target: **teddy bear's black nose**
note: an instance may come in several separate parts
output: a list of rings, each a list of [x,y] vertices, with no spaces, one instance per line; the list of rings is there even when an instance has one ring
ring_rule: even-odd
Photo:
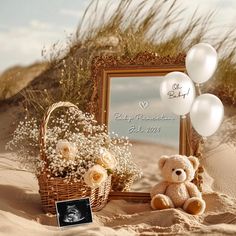
[[[179,170],[177,170],[176,173],[178,175],[180,175],[182,172]]]

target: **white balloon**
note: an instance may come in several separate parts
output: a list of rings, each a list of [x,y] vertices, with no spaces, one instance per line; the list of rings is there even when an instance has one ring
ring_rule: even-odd
[[[166,75],[163,80],[160,86],[160,94],[161,98],[164,103],[174,114],[179,115],[183,115],[188,114],[190,110],[194,99],[195,97],[195,88],[193,83],[189,77],[185,74],[181,72],[171,72]]]
[[[217,53],[215,49],[210,45],[205,43],[199,43],[192,47],[188,52],[186,58],[186,66],[187,72],[189,76],[194,82],[199,84],[205,82],[210,79],[213,75],[217,67],[218,61]]]
[[[193,104],[190,112],[190,116],[191,122],[195,130],[201,135],[205,137],[209,136],[215,133],[220,126],[223,120],[224,114],[224,109],[223,105],[221,101],[217,96],[210,94],[202,94],[196,98]]]

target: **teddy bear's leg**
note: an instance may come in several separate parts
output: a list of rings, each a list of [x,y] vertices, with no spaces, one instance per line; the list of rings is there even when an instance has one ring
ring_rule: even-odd
[[[160,210],[164,209],[173,208],[174,206],[174,205],[171,199],[167,196],[163,194],[158,194],[154,196],[151,201],[151,205],[152,209],[156,210]]]
[[[193,197],[186,200],[186,202],[184,204],[183,208],[187,213],[195,215],[199,215],[203,213],[204,212],[206,207],[205,202],[203,199],[197,197]]]

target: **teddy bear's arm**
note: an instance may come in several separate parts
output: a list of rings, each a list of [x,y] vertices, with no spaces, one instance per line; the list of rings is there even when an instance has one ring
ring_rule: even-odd
[[[188,192],[191,198],[192,197],[200,197],[201,199],[201,193],[198,189],[196,185],[190,182],[188,183],[186,183],[186,185]]]
[[[152,189],[150,193],[152,199],[156,194],[165,194],[165,192],[169,184],[167,183],[169,182],[163,182],[156,184]]]

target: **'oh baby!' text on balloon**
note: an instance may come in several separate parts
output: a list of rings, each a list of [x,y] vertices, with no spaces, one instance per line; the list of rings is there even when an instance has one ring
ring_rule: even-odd
[[[171,90],[167,93],[168,97],[168,99],[180,98],[181,96],[184,100],[185,98],[185,97],[189,95],[190,89],[189,87],[187,91],[188,92],[183,92],[181,89],[183,88],[179,85],[181,84],[174,83],[176,84],[173,84],[172,89],[173,90]]]

